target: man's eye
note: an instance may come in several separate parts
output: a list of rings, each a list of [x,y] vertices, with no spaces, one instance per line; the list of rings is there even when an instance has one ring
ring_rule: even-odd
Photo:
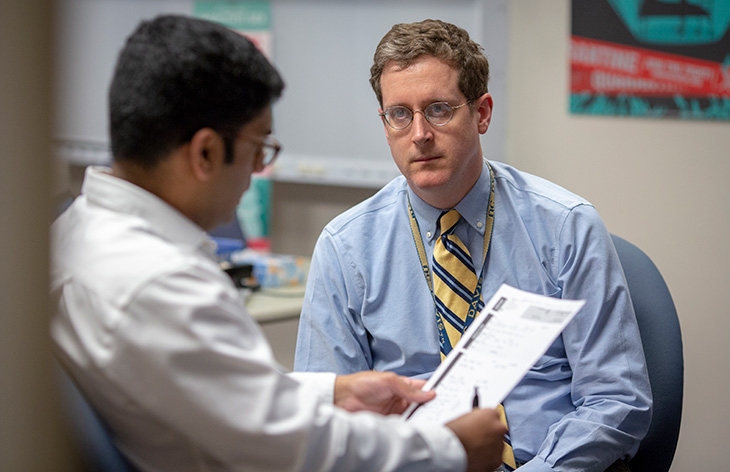
[[[428,115],[435,117],[442,117],[448,115],[451,109],[449,105],[445,103],[433,103],[428,108]]]
[[[388,113],[393,119],[400,120],[406,119],[409,117],[410,113],[405,107],[392,107]]]

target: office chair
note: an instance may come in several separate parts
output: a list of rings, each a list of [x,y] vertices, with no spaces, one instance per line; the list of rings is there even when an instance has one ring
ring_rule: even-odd
[[[57,370],[59,374],[62,394],[71,431],[87,472],[135,472],[135,470],[117,448],[107,427],[79,390],[69,375],[60,366]]]
[[[626,277],[636,315],[645,354],[650,382],[653,395],[653,415],[647,435],[642,441],[636,455],[628,464],[632,472],[666,472],[670,468],[677,444],[681,419],[683,395],[683,356],[681,332],[676,310],[666,283],[657,268],[646,254],[634,245],[616,235],[611,235]]]

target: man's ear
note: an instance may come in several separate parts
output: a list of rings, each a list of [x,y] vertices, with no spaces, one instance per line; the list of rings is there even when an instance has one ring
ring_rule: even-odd
[[[211,128],[202,128],[195,133],[191,139],[188,150],[188,159],[192,173],[199,180],[208,180],[217,168],[224,164],[225,150],[225,144],[221,135]]]
[[[476,110],[478,114],[478,130],[480,134],[485,134],[491,121],[493,102],[491,95],[488,92],[475,100]]]

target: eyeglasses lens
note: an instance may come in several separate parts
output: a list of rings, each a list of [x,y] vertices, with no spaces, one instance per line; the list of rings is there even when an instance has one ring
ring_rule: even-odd
[[[432,124],[439,126],[444,125],[450,121],[453,115],[453,108],[446,102],[435,102],[426,107],[422,112],[428,121]],[[413,120],[414,112],[408,108],[403,106],[394,106],[387,109],[384,116],[390,125],[396,129],[403,129],[409,126]]]

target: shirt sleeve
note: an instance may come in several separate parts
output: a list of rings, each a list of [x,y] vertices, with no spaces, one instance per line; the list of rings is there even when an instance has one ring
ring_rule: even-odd
[[[368,334],[359,315],[358,305],[362,299],[362,282],[359,278],[355,263],[343,260],[345,256],[338,246],[333,236],[325,228],[314,249],[299,325],[295,355],[294,371],[331,372],[343,374],[373,369],[372,356],[368,339]]]
[[[186,436],[188,441],[231,471],[420,470],[464,470],[465,453],[456,437],[444,426],[424,432],[396,417],[388,418],[369,413],[350,414],[331,404],[334,374],[285,375],[278,370],[269,347],[254,320],[246,313],[236,290],[223,275],[203,265],[183,271],[169,273],[147,284],[130,303],[112,341],[115,354],[107,371],[127,397],[139,403],[139,408],[177,434]]]
[[[632,305],[621,266],[609,235],[594,209],[587,205],[579,205],[570,212],[559,235],[559,252],[555,258],[555,273],[564,299],[586,299],[586,305],[563,332],[562,338],[572,374],[571,399],[576,409],[551,426],[535,458],[521,468],[524,472],[553,470],[570,471],[604,471],[617,459],[628,459],[634,454],[648,429],[651,417],[651,393],[643,350]]]

